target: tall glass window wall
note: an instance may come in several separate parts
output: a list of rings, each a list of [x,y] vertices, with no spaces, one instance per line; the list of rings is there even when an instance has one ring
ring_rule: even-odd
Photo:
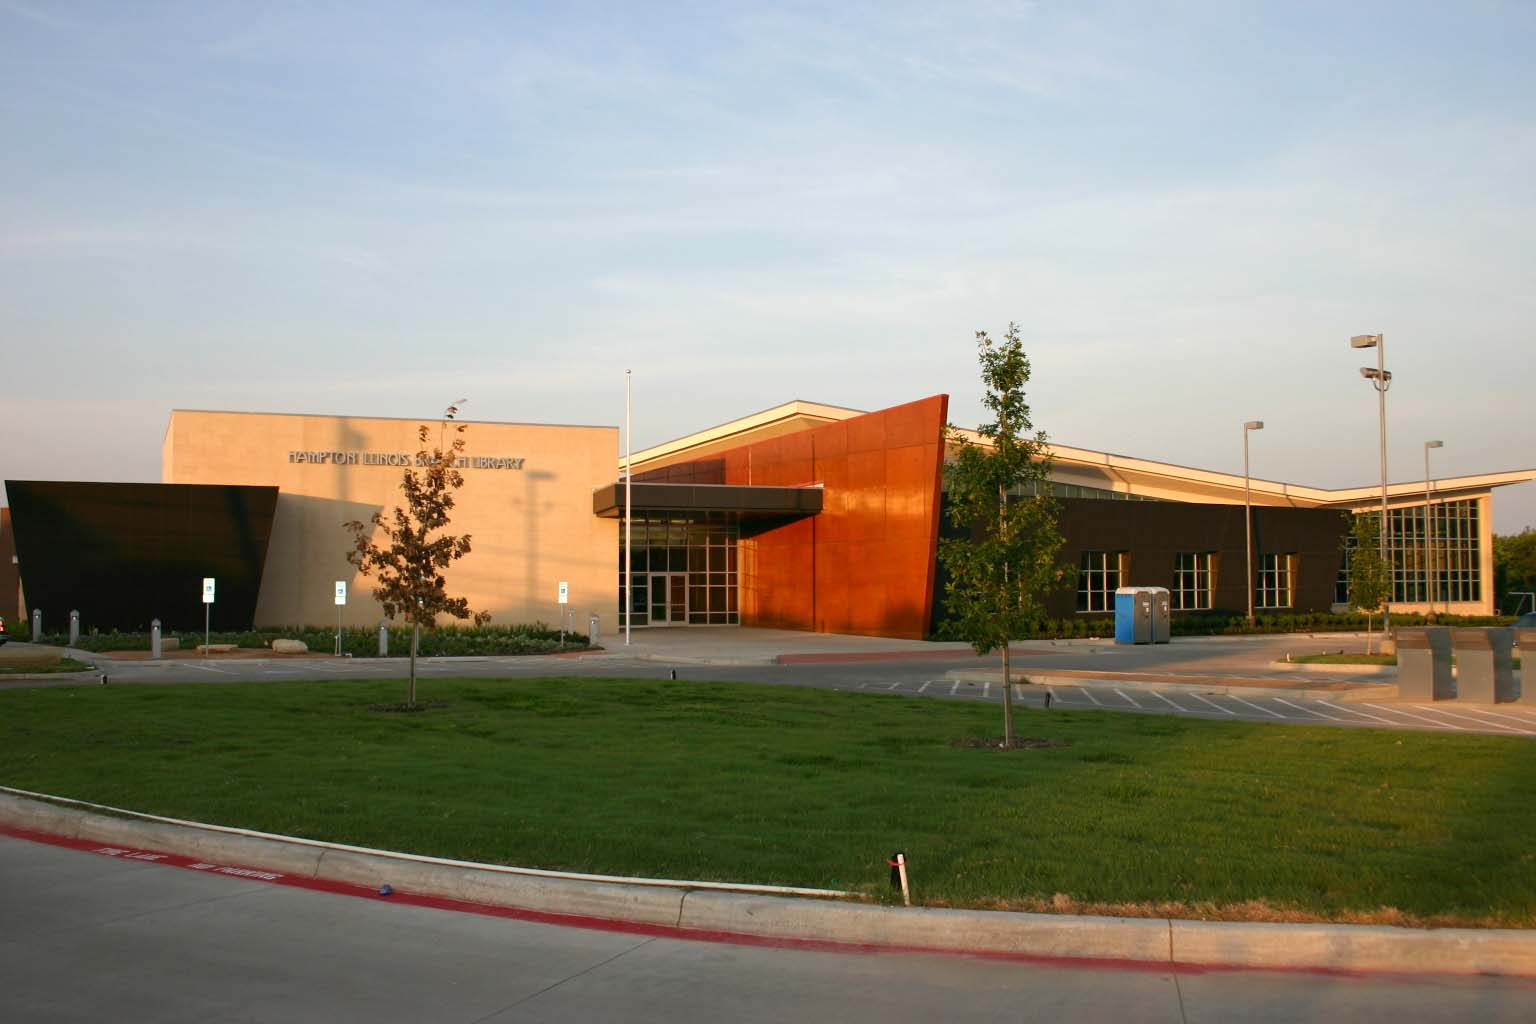
[[[1479,504],[1477,500],[1434,502],[1430,516],[1423,505],[1389,508],[1390,533],[1388,557],[1393,569],[1393,602],[1470,602],[1482,600]],[[1354,545],[1350,536],[1341,568],[1337,600],[1347,603],[1348,548]],[[1426,529],[1430,543],[1426,553]],[[1361,514],[1380,516],[1379,511]]]
[[[739,523],[733,512],[686,513],[655,511],[635,515],[631,531],[631,579],[630,598],[631,624],[636,627],[671,625],[739,625],[738,590]],[[618,628],[623,629],[623,523],[620,519],[620,592]]]

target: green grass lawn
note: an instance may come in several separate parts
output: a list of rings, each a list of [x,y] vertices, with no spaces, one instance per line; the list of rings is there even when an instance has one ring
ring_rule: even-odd
[[[1073,711],[1020,711],[1019,732],[1060,741],[1059,747],[1008,752],[953,747],[958,738],[1001,733],[996,707],[766,686],[598,679],[427,681],[423,695],[450,705],[424,714],[374,713],[367,704],[399,700],[400,683],[326,681],[243,685],[44,688],[0,691],[0,780],[8,785],[181,817],[358,844],[472,859],[579,871],[790,884],[885,893],[890,851],[907,852],[916,896],[925,904],[1241,916],[1536,926],[1536,744],[1527,738],[1367,731]]]
[[[56,656],[43,656],[35,658],[15,658],[0,662],[0,676],[19,674],[44,674],[83,671],[93,669],[92,665],[68,658]]]

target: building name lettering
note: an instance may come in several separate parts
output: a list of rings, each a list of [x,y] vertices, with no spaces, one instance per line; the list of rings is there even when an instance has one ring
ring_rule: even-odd
[[[290,463],[325,464],[340,466],[354,465],[422,468],[432,465],[431,455],[420,454],[368,452],[334,450],[330,451],[289,450],[288,457]],[[522,470],[525,459],[520,457],[486,456],[467,456],[459,456],[454,463],[455,468],[468,469],[499,469]]]

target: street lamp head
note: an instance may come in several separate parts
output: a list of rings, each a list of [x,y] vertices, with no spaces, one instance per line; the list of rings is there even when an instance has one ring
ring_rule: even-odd
[[[1245,430],[1261,430],[1265,427],[1263,421],[1248,421],[1243,424]]]
[[[1391,371],[1380,370],[1370,367],[1360,367],[1360,373],[1363,378],[1374,381],[1379,380],[1385,383],[1390,384],[1392,377]]]
[[[1354,348],[1374,348],[1380,343],[1382,335],[1377,335],[1360,335],[1351,337],[1351,346]]]
[[[1443,447],[1443,441],[1437,440],[1425,441],[1425,449],[1435,448],[1437,449]]]

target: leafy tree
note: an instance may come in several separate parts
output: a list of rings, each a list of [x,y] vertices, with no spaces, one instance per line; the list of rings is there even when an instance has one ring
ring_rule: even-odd
[[[440,424],[438,443],[428,450],[429,425],[420,425],[415,465],[404,470],[401,485],[407,504],[395,508],[388,519],[376,511],[368,523],[353,520],[342,525],[354,535],[354,545],[346,558],[364,576],[377,575],[378,584],[372,592],[389,618],[404,617],[412,626],[407,706],[416,706],[417,659],[421,626],[433,626],[439,615],[472,620],[477,627],[490,619],[489,613],[470,611],[466,597],[449,597],[443,571],[471,550],[471,536],[441,533],[448,525],[455,502],[453,494],[465,482],[456,465],[465,448],[465,423],[453,424],[453,440],[445,446],[449,425],[458,412],[457,405],[449,405]]]
[[[1390,566],[1382,557],[1380,542],[1380,513],[1369,512],[1361,514],[1344,513],[1351,518],[1350,535],[1345,544],[1349,559],[1348,582],[1350,603],[1360,610],[1366,612],[1368,618],[1367,637],[1367,654],[1372,650],[1372,615],[1381,608],[1388,596],[1391,584]]]
[[[1495,590],[1500,609],[1507,613],[1519,611],[1536,611],[1536,607],[1526,608],[1521,603],[1529,600],[1524,597],[1511,597],[1512,592],[1536,593],[1536,529],[1527,528],[1518,534],[1496,535],[1493,539]]]
[[[1043,616],[1045,595],[1063,581],[1068,571],[1056,561],[1063,539],[1057,527],[1057,507],[1049,496],[1050,456],[1045,432],[1034,430],[1024,389],[1032,373],[1015,324],[1011,323],[1003,340],[997,343],[982,330],[976,334],[985,408],[995,417],[977,430],[987,443],[975,445],[953,425],[946,426],[946,438],[954,453],[944,470],[951,522],[971,536],[941,539],[938,553],[947,573],[945,604],[949,629],[983,655],[1001,647],[1003,670],[1004,748],[1011,749],[1014,738],[1009,641],[1023,634]]]

